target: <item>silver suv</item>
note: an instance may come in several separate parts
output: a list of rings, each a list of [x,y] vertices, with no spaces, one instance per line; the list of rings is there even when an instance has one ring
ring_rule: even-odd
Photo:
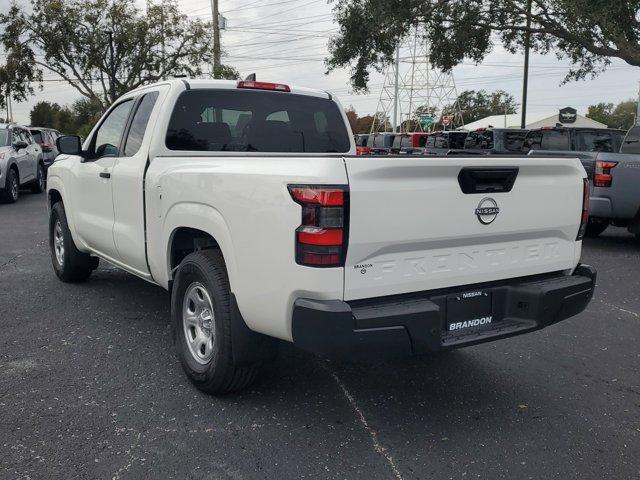
[[[45,188],[45,174],[42,149],[34,140],[28,129],[14,123],[0,125],[0,199],[9,203],[17,201],[20,187],[28,187],[35,193],[42,193]]]

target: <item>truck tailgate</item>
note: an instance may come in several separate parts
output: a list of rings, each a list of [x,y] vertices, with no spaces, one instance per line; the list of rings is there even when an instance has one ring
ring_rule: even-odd
[[[350,189],[349,243],[345,267],[345,301],[436,289],[506,279],[574,268],[579,259],[581,243],[575,242],[580,222],[585,171],[577,159],[516,157],[512,158],[460,158],[345,157]],[[499,192],[486,190],[487,185],[497,185],[474,173],[488,170],[517,173],[511,191]],[[479,179],[471,193],[464,193],[458,178],[462,169]]]

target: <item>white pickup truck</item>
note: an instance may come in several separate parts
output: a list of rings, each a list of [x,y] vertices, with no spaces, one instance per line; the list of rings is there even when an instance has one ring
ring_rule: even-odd
[[[124,95],[106,112],[82,146],[77,136],[58,138],[60,155],[48,172],[51,259],[57,276],[66,283],[86,280],[101,259],[170,291],[178,354],[188,376],[200,389],[217,394],[246,387],[255,377],[260,365],[274,357],[278,338],[323,356],[418,355],[480,343],[540,329],[581,312],[593,296],[595,269],[580,263],[581,240],[588,217],[588,181],[578,159],[513,157],[358,157],[343,108],[329,93],[264,82],[177,79],[143,87]]]

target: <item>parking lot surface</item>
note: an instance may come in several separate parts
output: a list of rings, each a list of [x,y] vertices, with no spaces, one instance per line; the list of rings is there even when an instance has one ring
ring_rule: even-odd
[[[609,228],[600,239],[586,241],[582,260],[595,266],[599,273],[596,296],[585,313],[540,332],[431,357],[376,364],[347,364],[327,362],[284,345],[277,361],[267,367],[260,380],[245,393],[216,398],[201,393],[190,384],[175,357],[169,315],[169,296],[165,291],[103,263],[86,284],[70,285],[59,282],[52,271],[48,248],[45,196],[24,193],[16,205],[0,205],[0,478],[138,478],[249,479],[275,478],[460,479],[640,479],[640,242],[621,229]]]

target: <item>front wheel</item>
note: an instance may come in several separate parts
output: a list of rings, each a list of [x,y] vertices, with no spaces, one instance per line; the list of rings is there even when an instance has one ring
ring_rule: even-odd
[[[65,282],[72,283],[85,281],[98,266],[100,260],[78,250],[74,242],[68,227],[65,210],[62,203],[58,202],[53,206],[50,214],[49,231],[49,239],[52,263],[55,272],[59,279]]]
[[[43,193],[46,187],[45,182],[45,173],[43,165],[39,163],[37,169],[36,180],[32,185],[30,190],[34,193]]]
[[[2,199],[7,203],[14,203],[18,200],[19,190],[19,181],[18,176],[14,168],[9,168],[7,172],[6,182],[4,192],[0,192]]]
[[[172,318],[175,330],[177,352],[182,365],[190,380],[200,389],[208,393],[222,394],[243,389],[253,382],[259,370],[259,365],[246,366],[240,367],[235,365],[232,358],[230,288],[224,260],[220,251],[213,249],[196,252],[186,256],[179,266],[173,286],[171,306]]]

